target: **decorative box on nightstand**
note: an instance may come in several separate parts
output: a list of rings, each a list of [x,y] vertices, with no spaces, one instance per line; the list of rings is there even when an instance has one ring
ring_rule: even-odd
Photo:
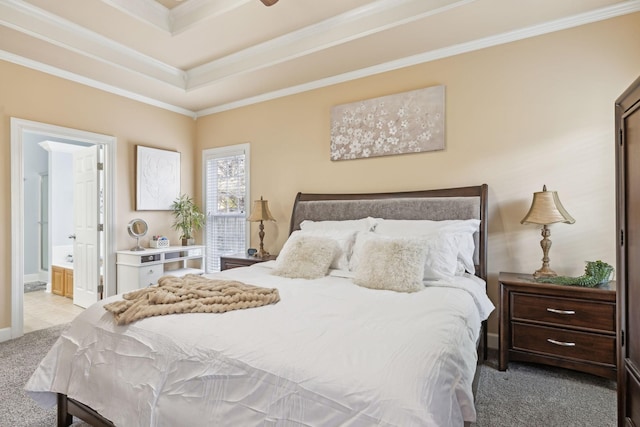
[[[233,268],[249,266],[258,263],[276,259],[276,255],[269,255],[268,257],[262,258],[257,257],[248,255],[243,253],[238,253],[240,254],[235,254],[223,256],[220,258],[220,262],[221,270],[225,270]]]
[[[539,283],[535,281],[531,275],[511,273],[500,273],[499,368],[502,372],[507,369],[509,361],[522,361],[546,364],[585,372],[612,379],[616,379],[616,298],[615,281],[592,288]]]

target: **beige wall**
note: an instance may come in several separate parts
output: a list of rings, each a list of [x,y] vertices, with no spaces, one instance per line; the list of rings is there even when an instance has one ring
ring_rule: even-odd
[[[149,235],[164,234],[178,238],[170,228],[171,218],[169,212],[135,212],[135,145],[139,144],[181,152],[181,191],[193,194],[194,172],[191,166],[196,160],[194,156],[195,123],[191,118],[130,100],[9,63],[0,61],[0,191],[4,194],[0,212],[0,329],[9,327],[11,322],[11,219],[10,117],[13,117],[115,136],[117,140],[116,213],[117,240],[116,247],[121,250],[130,247],[134,241],[126,233],[126,225],[129,220],[138,217],[146,219],[150,226]]]
[[[640,14],[631,15],[483,50],[201,118],[197,122],[197,155],[204,149],[251,141],[251,190],[253,198],[265,196],[278,222],[265,224],[267,250],[277,253],[286,239],[293,200],[297,192],[356,192],[413,190],[485,184],[489,184],[489,295],[495,303],[498,295],[497,276],[499,271],[532,272],[541,266],[540,229],[536,226],[519,224],[531,202],[532,194],[546,184],[550,190],[557,190],[565,207],[577,219],[574,225],[558,224],[552,226],[551,266],[560,274],[580,275],[585,261],[601,259],[615,266],[615,206],[613,106],[616,98],[640,73]],[[446,85],[446,147],[445,151],[348,161],[332,162],[329,158],[330,108],[334,105],[425,87],[438,84]],[[497,332],[497,317],[494,313],[490,322],[490,332]],[[251,242],[256,245],[257,231],[254,225]],[[197,195],[202,192],[197,181]]]
[[[134,148],[136,144],[181,151],[182,191],[201,198],[201,150],[251,141],[252,195],[266,197],[278,222],[266,224],[266,249],[276,254],[286,239],[291,208],[296,192],[345,192],[394,191],[462,186],[486,183],[490,186],[489,296],[497,302],[497,275],[499,271],[532,272],[540,266],[539,228],[519,224],[529,205],[532,193],[545,185],[558,192],[566,208],[578,221],[573,225],[552,225],[552,267],[561,274],[581,274],[585,260],[600,259],[615,264],[614,232],[615,228],[613,105],[615,99],[640,73],[640,13],[400,70],[193,120],[178,114],[142,104],[8,63],[0,62],[0,189],[5,195],[0,210],[0,329],[10,326],[11,291],[10,116],[116,136],[118,140],[117,193],[117,248],[122,249],[132,245],[124,227],[131,218],[140,217],[150,222],[150,234],[165,233],[176,239],[168,212],[135,212]],[[329,118],[330,106],[435,85],[446,84],[447,120],[446,150],[439,152],[339,162],[329,161]],[[489,330],[498,331],[494,314]],[[252,240],[255,246],[257,230],[253,227]]]

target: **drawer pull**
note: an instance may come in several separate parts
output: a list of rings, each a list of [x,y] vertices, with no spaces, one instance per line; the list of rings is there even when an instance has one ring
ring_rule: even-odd
[[[567,347],[572,347],[576,345],[575,343],[571,342],[565,342],[559,341],[552,339],[547,339],[548,342],[557,345]]]
[[[570,315],[574,315],[575,313],[575,311],[571,310],[560,310],[551,308],[547,308],[547,311],[553,313],[557,314]]]

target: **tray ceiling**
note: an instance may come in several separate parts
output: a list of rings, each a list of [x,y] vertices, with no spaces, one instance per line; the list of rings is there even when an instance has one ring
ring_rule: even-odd
[[[258,0],[0,0],[0,58],[144,102],[195,117],[470,51],[639,11],[640,1],[594,0],[540,0],[524,2],[509,0],[282,0],[268,8]]]

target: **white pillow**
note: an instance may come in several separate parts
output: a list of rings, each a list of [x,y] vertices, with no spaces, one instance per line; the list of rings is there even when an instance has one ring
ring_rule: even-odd
[[[351,230],[299,230],[293,232],[290,237],[296,235],[323,237],[333,240],[337,243],[338,249],[331,263],[330,268],[341,270],[349,270],[349,259],[351,256],[355,240],[356,232]]]
[[[300,234],[292,234],[286,242],[276,260],[272,274],[290,278],[296,278],[313,279],[322,277],[326,275],[333,260],[339,249],[336,241],[328,238],[317,236],[312,236]]]
[[[345,230],[357,232],[360,231],[372,231],[376,226],[378,219],[370,217],[354,220],[332,221],[319,221],[305,220],[301,222],[300,229],[304,231],[328,231]]]
[[[356,235],[354,244],[352,249],[352,253],[349,262],[349,271],[356,271],[360,263],[361,258],[363,258],[366,254],[363,247],[366,242],[376,236],[373,232],[358,232]]]
[[[475,244],[473,234],[467,233],[455,233],[456,245],[458,248],[458,259],[460,263],[464,266],[464,270],[471,274],[475,274],[475,264],[474,260]]]
[[[400,220],[378,219],[375,231],[381,234],[399,236],[411,236],[417,234],[428,234],[436,231],[459,232],[466,232],[473,233],[479,231],[480,220],[476,219],[458,220],[442,220],[438,221],[430,220]]]
[[[395,237],[385,236],[370,232],[366,233],[360,233],[357,234],[350,262],[350,270],[355,271],[359,271],[361,263],[370,256],[366,246],[369,241],[380,239],[393,239],[408,240],[419,243],[425,251],[425,256],[423,270],[423,280],[429,280],[448,279],[455,275],[458,269],[457,249],[456,242],[452,234],[444,233],[434,233],[427,235],[411,237]]]
[[[458,258],[467,271],[473,275],[475,272],[474,256],[475,248],[475,243],[473,237],[474,233],[479,231],[480,219],[454,220],[443,220],[439,221],[427,220],[394,220],[380,219],[376,225],[375,232],[380,234],[399,237],[406,236],[427,235],[436,232],[443,232],[455,234],[456,244],[458,247]]]
[[[434,233],[436,234],[416,237],[425,245],[427,252],[424,275],[424,280],[430,280],[447,279],[455,276],[458,268],[458,250],[455,238],[451,234],[443,233]]]
[[[373,289],[382,289],[400,292],[414,292],[422,290],[424,286],[422,282],[426,255],[426,248],[422,242],[401,238],[396,239],[379,236],[375,236],[368,239],[363,245],[363,250],[366,254],[360,261],[353,280],[354,284]]]

